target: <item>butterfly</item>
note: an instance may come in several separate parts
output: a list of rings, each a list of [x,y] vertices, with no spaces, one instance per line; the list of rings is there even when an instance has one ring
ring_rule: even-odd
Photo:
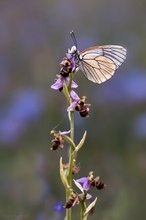
[[[72,56],[76,65],[84,74],[87,79],[95,83],[101,84],[102,83],[111,78],[114,74],[116,70],[123,63],[126,58],[126,50],[124,47],[117,45],[110,45],[96,46],[90,47],[80,52],[77,48],[77,42],[73,31],[71,32],[70,33],[72,38],[75,45],[68,51]]]

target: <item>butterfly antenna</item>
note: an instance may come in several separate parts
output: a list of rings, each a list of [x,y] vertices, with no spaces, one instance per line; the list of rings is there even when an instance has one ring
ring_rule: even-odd
[[[75,35],[73,31],[71,31],[70,34],[75,46],[76,46],[77,49],[77,41]]]

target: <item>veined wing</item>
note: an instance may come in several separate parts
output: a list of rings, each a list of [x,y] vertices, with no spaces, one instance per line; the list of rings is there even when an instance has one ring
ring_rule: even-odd
[[[80,63],[79,62],[79,67],[87,78],[91,81],[97,83],[102,83],[111,78],[114,74],[116,69],[123,63],[126,58],[126,49],[121,46],[115,45],[106,45],[102,46],[96,46],[88,48],[80,52],[82,59]]]

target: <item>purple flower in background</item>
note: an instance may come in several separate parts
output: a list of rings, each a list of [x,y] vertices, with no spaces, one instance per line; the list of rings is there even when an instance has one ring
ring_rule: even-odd
[[[91,186],[90,182],[89,177],[84,177],[77,179],[76,182],[81,183],[83,185],[83,189],[86,191],[88,191],[89,190]]]
[[[66,78],[60,75],[57,75],[57,77],[56,82],[50,87],[53,89],[57,90],[62,91],[63,87],[63,82],[65,79],[67,86],[69,83],[70,79],[71,78],[67,77]],[[78,86],[73,80],[72,83],[71,88],[77,88]]]
[[[63,207],[63,203],[61,202],[57,202],[54,207],[54,211],[57,212],[62,212],[64,210]]]
[[[43,111],[45,107],[45,103],[44,96],[42,92],[32,88],[27,88],[23,89],[16,90],[16,92],[11,95],[11,98],[7,104],[8,105],[4,107],[3,111],[0,112],[0,142],[6,144],[11,144],[19,139],[29,125],[30,124],[34,121],[38,119],[43,112]]]

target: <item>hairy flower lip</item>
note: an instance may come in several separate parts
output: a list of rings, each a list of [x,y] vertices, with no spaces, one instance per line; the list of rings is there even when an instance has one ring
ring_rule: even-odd
[[[86,100],[86,96],[82,96],[81,99],[76,92],[72,90],[71,91],[70,96],[72,99],[72,101],[70,105],[67,109],[67,111],[75,111],[75,110],[79,112],[81,117],[88,117],[89,113],[89,109],[90,111],[89,107],[91,106],[90,104],[86,104],[85,101]]]
[[[61,134],[60,133],[53,130],[50,132],[50,133],[54,135],[54,139],[52,141],[52,145],[51,150],[57,150],[59,148],[63,148],[64,146],[64,140]]]
[[[74,59],[71,54],[67,53],[66,52],[66,56],[71,63],[72,71],[73,72],[74,72],[76,68],[76,63],[75,65]]]
[[[73,54],[67,53],[66,52],[66,57],[64,57],[60,64],[61,66],[60,74],[64,77],[68,77],[70,73],[75,71],[77,67],[76,62],[75,64],[74,57],[71,55]]]

